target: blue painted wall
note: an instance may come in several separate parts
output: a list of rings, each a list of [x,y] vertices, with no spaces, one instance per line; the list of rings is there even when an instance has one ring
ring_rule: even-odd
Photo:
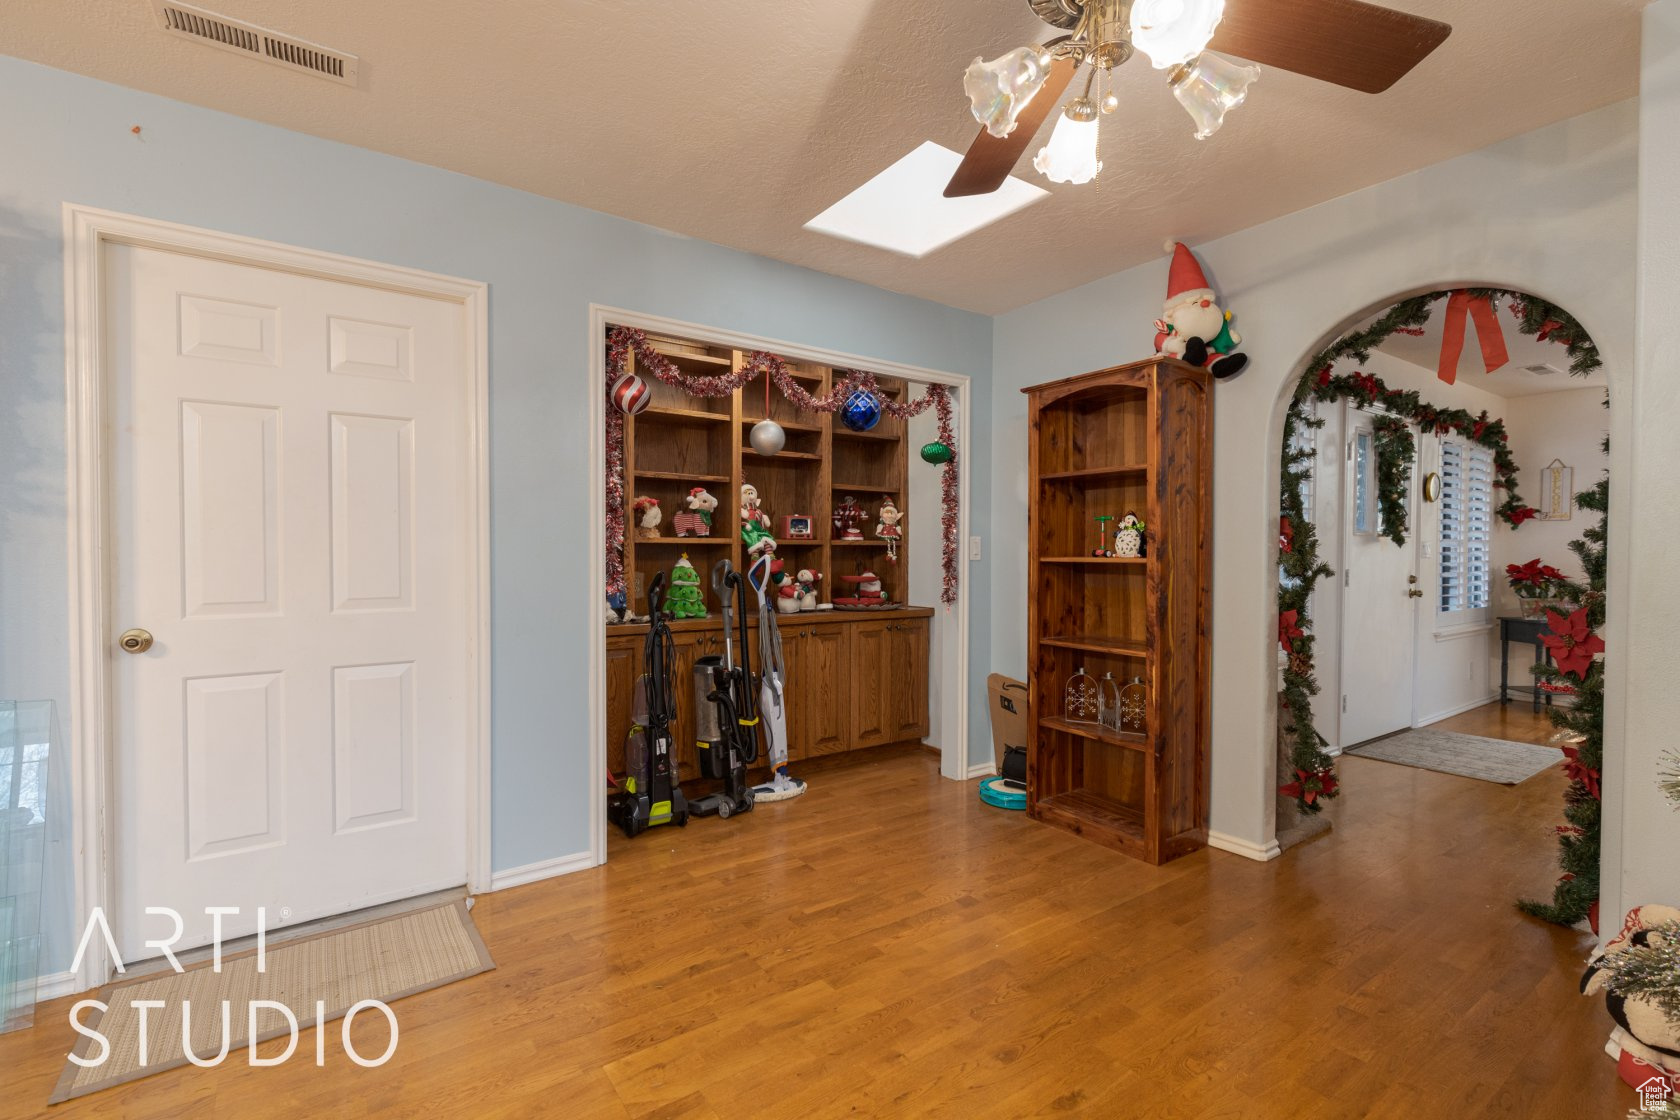
[[[745,254],[437,169],[267,126],[0,56],[0,152],[0,380],[6,404],[0,411],[0,697],[55,699],[63,713],[69,692],[61,204],[68,201],[480,280],[490,284],[493,655],[493,864],[499,870],[587,850],[586,647],[587,492],[579,481],[600,468],[587,458],[588,303],[600,303],[975,376],[981,382],[969,446],[987,448],[992,325],[987,318]],[[56,921],[70,923],[69,852],[55,847]],[[43,973],[65,969],[73,946],[64,929],[53,927]],[[974,532],[985,533],[991,499],[986,472],[974,478]],[[989,629],[975,625],[970,660],[983,687]],[[976,689],[975,758],[986,757],[983,688]],[[977,617],[987,601],[986,588],[974,587]]]

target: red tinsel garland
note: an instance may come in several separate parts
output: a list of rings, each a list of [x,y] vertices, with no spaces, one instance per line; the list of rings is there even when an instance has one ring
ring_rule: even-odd
[[[760,377],[768,377],[799,412],[834,413],[856,389],[877,392],[883,412],[898,419],[907,419],[936,408],[939,440],[956,451],[949,390],[944,385],[931,385],[921,397],[903,403],[879,395],[877,375],[863,371],[835,369],[835,379],[828,393],[818,398],[803,387],[780,358],[764,351],[747,354],[740,370],[726,374],[690,376],[649,344],[644,331],[616,326],[608,333],[606,387],[609,398],[606,429],[606,566],[608,595],[626,590],[623,563],[625,530],[624,455],[624,414],[609,401],[612,388],[625,375],[627,356],[634,351],[639,367],[664,383],[699,397],[725,397]],[[942,467],[942,604],[953,605],[957,599],[958,513],[958,472],[956,455]]]

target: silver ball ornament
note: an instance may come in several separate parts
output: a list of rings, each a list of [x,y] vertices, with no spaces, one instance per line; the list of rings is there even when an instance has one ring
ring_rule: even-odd
[[[783,449],[786,443],[786,433],[780,424],[769,418],[757,423],[752,429],[750,435],[750,443],[754,451],[763,456],[774,456]]]

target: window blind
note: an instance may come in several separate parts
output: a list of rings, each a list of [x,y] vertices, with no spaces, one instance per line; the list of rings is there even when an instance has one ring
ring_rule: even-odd
[[[1440,559],[1440,612],[1444,614],[1488,608],[1491,601],[1491,541],[1493,521],[1493,455],[1487,448],[1450,438],[1442,443]]]

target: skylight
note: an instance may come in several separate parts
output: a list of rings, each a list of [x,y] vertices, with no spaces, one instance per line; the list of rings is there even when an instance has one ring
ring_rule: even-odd
[[[919,259],[1047,196],[1047,190],[1012,176],[995,193],[946,199],[942,192],[963,158],[959,154],[930,141],[924,143],[806,224],[806,229]]]

